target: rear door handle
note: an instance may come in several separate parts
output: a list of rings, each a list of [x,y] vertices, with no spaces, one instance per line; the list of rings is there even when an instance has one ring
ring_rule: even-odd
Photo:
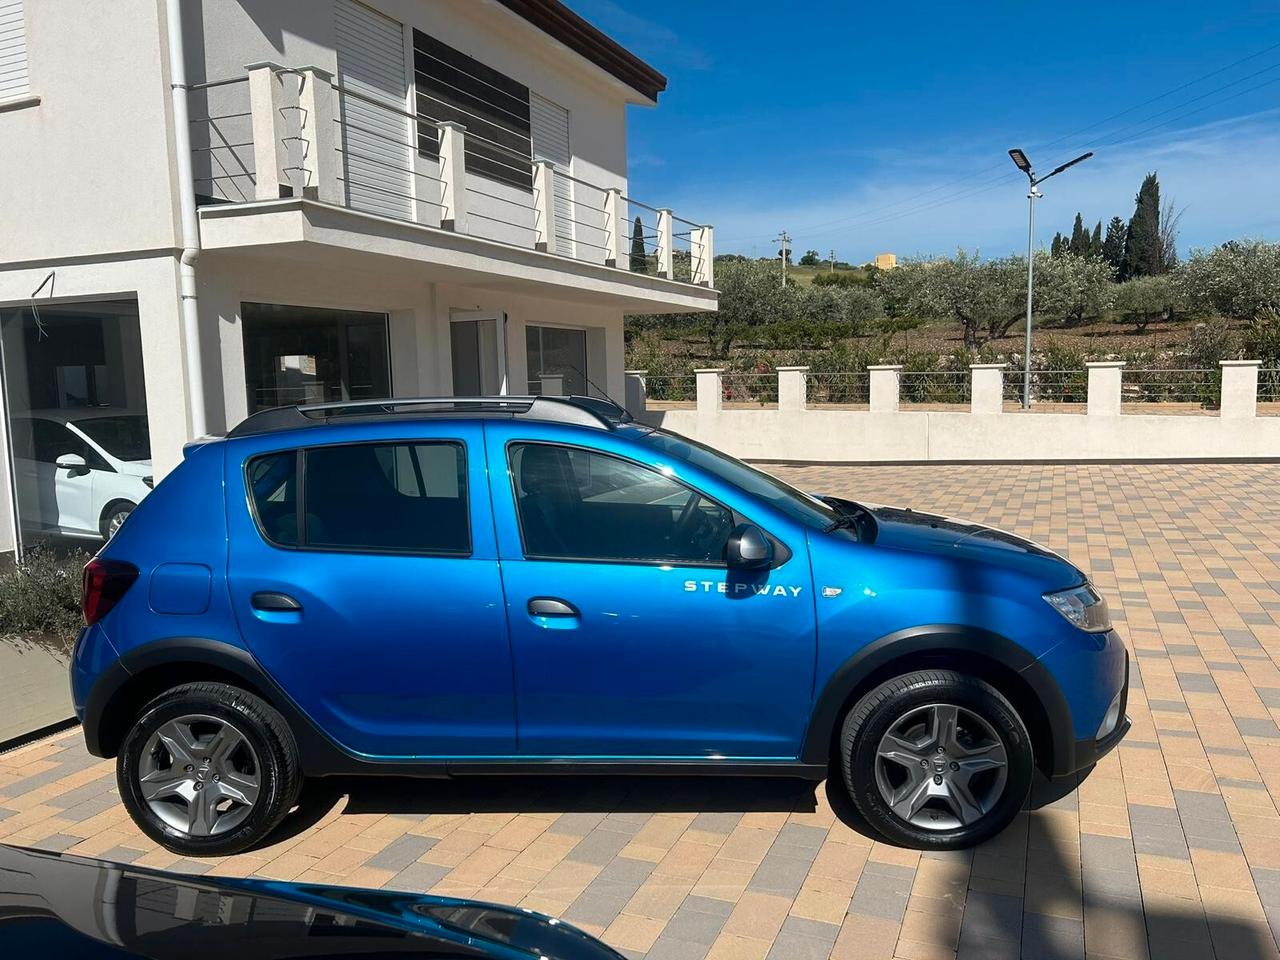
[[[302,606],[300,602],[285,593],[268,591],[260,591],[254,593],[251,598],[251,605],[255,610],[270,612],[301,612]]]
[[[579,611],[571,604],[561,599],[549,597],[535,597],[528,601],[527,609],[529,614],[536,617],[579,617]]]

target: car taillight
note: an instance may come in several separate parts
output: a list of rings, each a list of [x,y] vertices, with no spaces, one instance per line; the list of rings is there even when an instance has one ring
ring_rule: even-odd
[[[93,625],[107,615],[138,577],[138,569],[126,562],[95,557],[84,566],[82,588],[82,606],[83,618],[86,625]]]

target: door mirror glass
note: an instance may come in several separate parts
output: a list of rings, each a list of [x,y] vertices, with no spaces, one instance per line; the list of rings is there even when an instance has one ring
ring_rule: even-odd
[[[773,548],[771,542],[760,528],[752,524],[744,523],[736,527],[729,536],[725,546],[725,561],[730,568],[753,569],[768,567],[773,559]]]
[[[56,466],[61,469],[66,469],[76,473],[87,471],[87,466],[84,457],[78,454],[67,453],[59,456],[56,461]]]

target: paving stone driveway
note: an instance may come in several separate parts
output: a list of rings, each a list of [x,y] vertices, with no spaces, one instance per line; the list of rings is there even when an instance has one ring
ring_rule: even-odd
[[[773,468],[803,487],[983,520],[1046,542],[1093,572],[1133,653],[1130,736],[1072,796],[1021,818],[998,839],[973,852],[924,856],[873,842],[845,825],[839,794],[790,781],[554,778],[321,784],[266,848],[227,860],[182,861],[143,839],[117,803],[111,765],[86,756],[76,731],[0,756],[0,839],[181,871],[403,888],[517,903],[571,920],[633,956],[667,960],[702,958],[1079,958],[1280,957],[1280,668],[1280,467],[1253,465],[808,467]]]

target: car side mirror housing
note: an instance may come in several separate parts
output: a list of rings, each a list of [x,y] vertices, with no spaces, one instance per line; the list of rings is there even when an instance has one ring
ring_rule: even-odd
[[[68,453],[58,457],[56,461],[56,467],[69,470],[75,473],[81,473],[87,471],[87,465],[84,457],[78,454]]]
[[[755,569],[766,568],[772,563],[774,555],[772,543],[761,529],[753,524],[744,523],[737,526],[731,533],[726,543],[724,554],[726,563],[730,568],[745,569]]]

